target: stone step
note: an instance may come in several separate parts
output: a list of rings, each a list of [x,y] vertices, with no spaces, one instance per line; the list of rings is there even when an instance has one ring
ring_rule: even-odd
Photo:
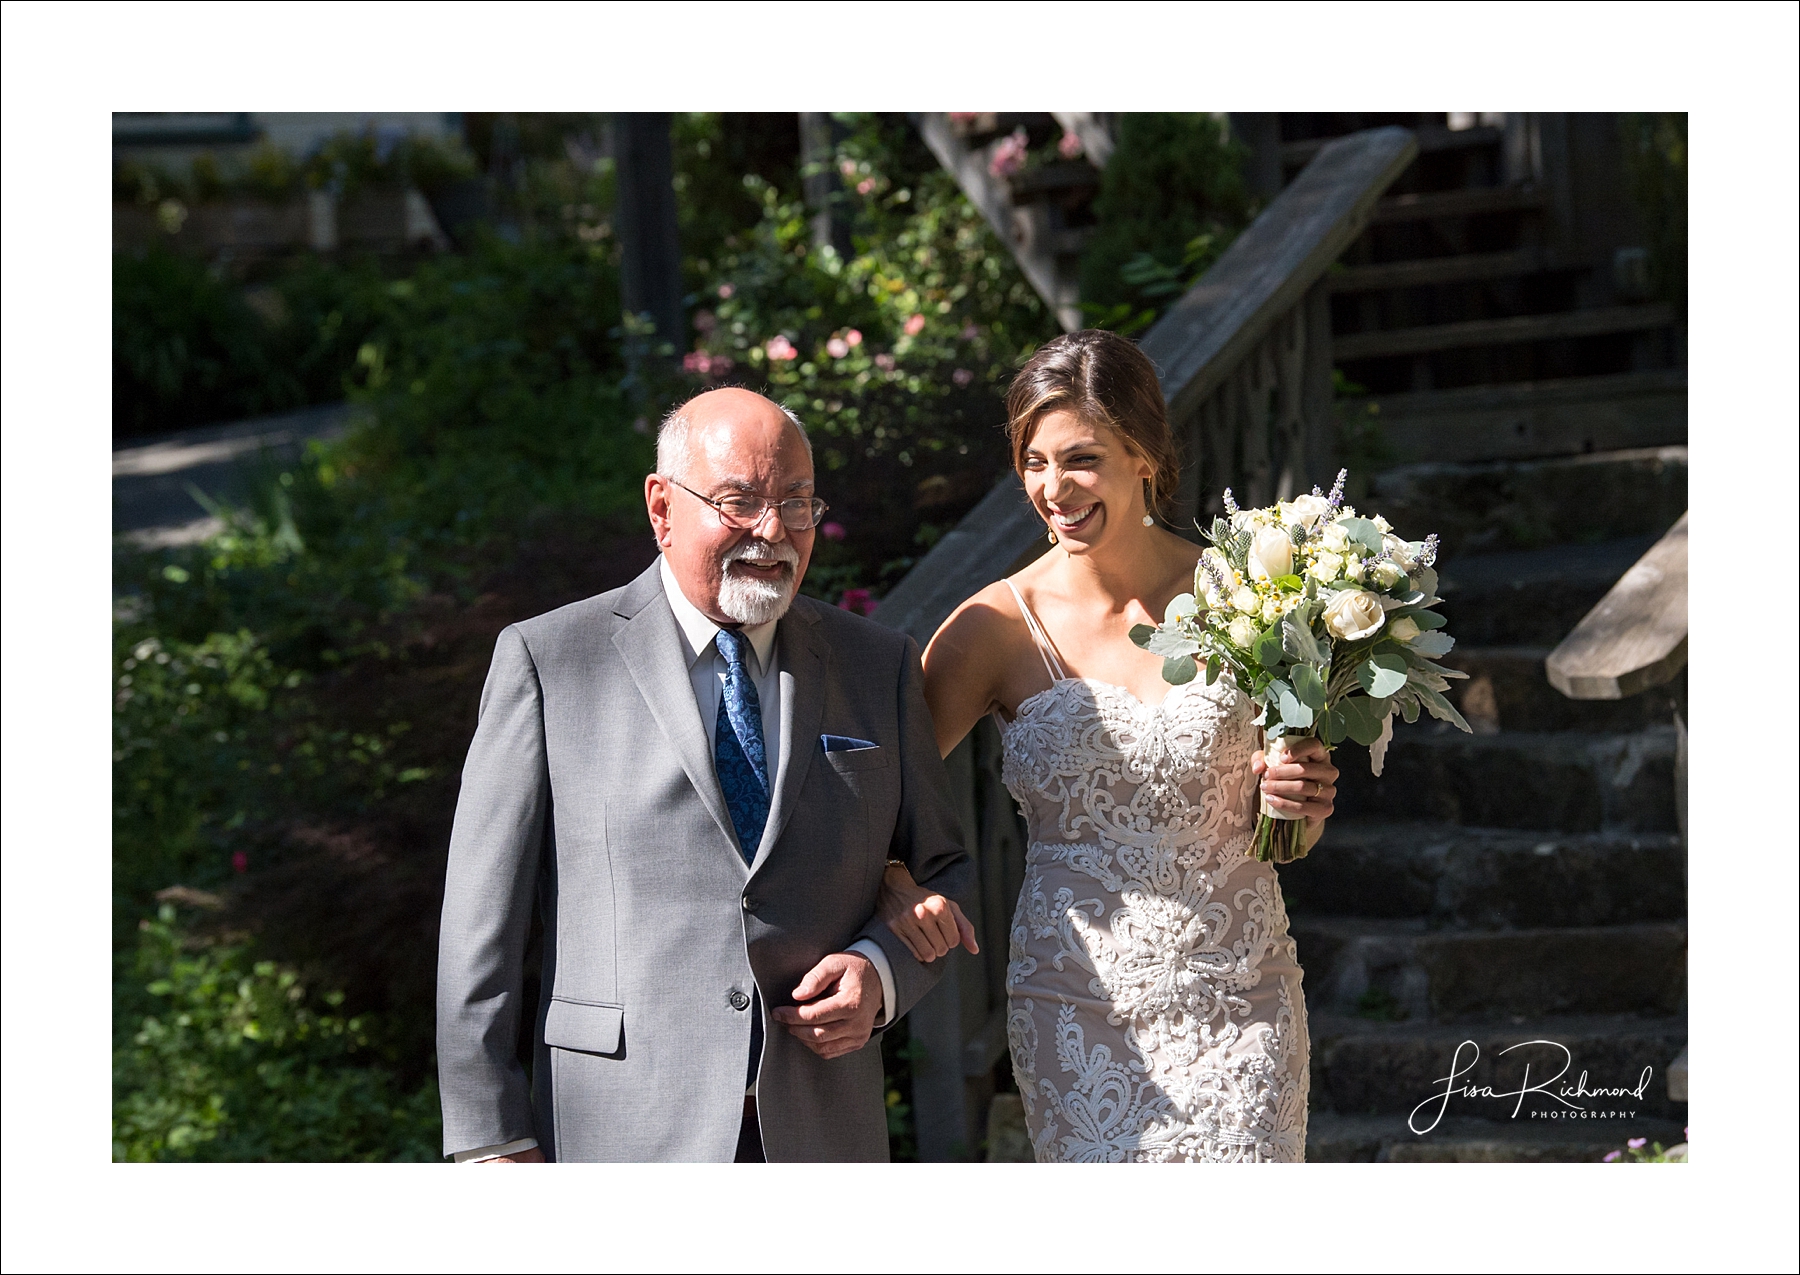
[[[1423,919],[1429,929],[1622,925],[1646,921],[1678,921],[1686,916],[1685,853],[1678,833],[1572,835],[1423,823],[1365,823],[1334,818],[1321,844],[1305,859],[1279,868],[1282,889],[1294,917],[1350,916]]]
[[[1446,560],[1467,554],[1598,541],[1626,536],[1662,535],[1688,507],[1686,445],[1644,448],[1535,460],[1507,460],[1484,463],[1424,463],[1398,466],[1372,474],[1364,504],[1385,517],[1412,540],[1438,534]]]
[[[1467,647],[1524,646],[1555,647],[1618,580],[1658,539],[1661,532],[1588,544],[1566,544],[1543,549],[1443,556],[1439,561],[1439,592],[1445,601],[1441,608],[1459,645]]]
[[[1678,830],[1673,783],[1677,740],[1673,724],[1622,734],[1505,731],[1494,735],[1467,734],[1422,716],[1416,724],[1397,724],[1380,779],[1371,776],[1367,749],[1349,742],[1333,758],[1340,770],[1336,813],[1348,819],[1378,821],[1411,820],[1444,822],[1472,827],[1541,829],[1562,834],[1668,832]]]
[[[1671,723],[1686,701],[1686,670],[1670,682],[1622,700],[1572,700],[1549,684],[1544,665],[1552,647],[1460,647],[1439,662],[1469,674],[1468,680],[1454,682],[1448,697],[1479,734],[1495,734],[1504,730],[1523,731],[1634,732]]]
[[[1687,1103],[1670,1098],[1668,1069],[1686,1045],[1687,1027],[1685,1016],[1645,1017],[1630,1015],[1531,1017],[1503,1024],[1448,1025],[1376,1022],[1309,1013],[1311,1044],[1311,1110],[1346,1115],[1399,1117],[1400,1133],[1409,1135],[1408,1116],[1422,1129],[1441,1116],[1444,1121],[1474,1119],[1535,1128],[1647,1120],[1686,1121]],[[1521,1087],[1536,1090],[1518,1099]]]
[[[1318,1013],[1420,1022],[1495,1021],[1517,1016],[1678,1012],[1686,993],[1686,923],[1666,920],[1627,925],[1490,930],[1430,930],[1425,920],[1304,915],[1290,921],[1305,979],[1308,1003]]]
[[[1400,1116],[1352,1116],[1314,1112],[1308,1116],[1307,1158],[1310,1163],[1376,1162],[1415,1163],[1595,1163],[1624,1148],[1628,1138],[1644,1137],[1667,1148],[1685,1144],[1685,1127],[1673,1121],[1493,1121],[1476,1119],[1446,1120],[1424,1137],[1413,1135]]]

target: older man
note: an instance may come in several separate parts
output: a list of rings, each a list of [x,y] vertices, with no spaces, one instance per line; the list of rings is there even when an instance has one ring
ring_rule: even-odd
[[[825,506],[815,495],[810,445],[796,419],[759,394],[727,388],[696,396],[664,422],[645,497],[662,558],[630,585],[507,628],[498,639],[456,811],[441,932],[437,1036],[446,1154],[460,1161],[881,1160],[888,1156],[881,1062],[871,1034],[906,1013],[943,969],[920,964],[874,912],[885,863],[902,860],[917,881],[955,897],[971,878],[924,700],[917,645],[864,619],[797,595]],[[544,921],[542,990],[530,1081],[516,1053],[526,943],[534,904]]]

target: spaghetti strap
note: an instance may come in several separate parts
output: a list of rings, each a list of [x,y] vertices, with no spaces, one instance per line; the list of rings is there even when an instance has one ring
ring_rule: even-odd
[[[1010,578],[1002,579],[1013,594],[1041,656],[1047,672],[1053,683],[1065,680],[1066,675],[1044,629],[1016,586]]]

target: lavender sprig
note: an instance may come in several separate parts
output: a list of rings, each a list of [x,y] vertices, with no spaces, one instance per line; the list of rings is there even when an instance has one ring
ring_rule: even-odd
[[[1327,498],[1329,506],[1335,511],[1342,503],[1347,476],[1347,468],[1339,471],[1333,486]],[[1316,486],[1313,494],[1319,494]]]
[[[1427,537],[1416,560],[1421,565],[1428,568],[1434,566],[1439,547],[1439,536],[1434,533]]]
[[[1223,493],[1223,504],[1228,514],[1234,517],[1239,513],[1240,509],[1234,498],[1231,488],[1227,487]]]
[[[1215,591],[1222,597],[1230,597],[1230,591],[1215,561],[1209,557],[1202,557],[1201,562],[1202,568]]]

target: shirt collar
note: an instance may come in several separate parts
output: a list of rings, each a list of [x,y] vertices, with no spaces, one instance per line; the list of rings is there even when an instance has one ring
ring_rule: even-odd
[[[696,607],[683,593],[665,556],[658,559],[664,591],[686,643],[687,662],[690,668],[713,646],[720,627]],[[749,641],[757,664],[758,676],[769,670],[778,621],[771,621],[760,625],[742,626],[740,630]]]

